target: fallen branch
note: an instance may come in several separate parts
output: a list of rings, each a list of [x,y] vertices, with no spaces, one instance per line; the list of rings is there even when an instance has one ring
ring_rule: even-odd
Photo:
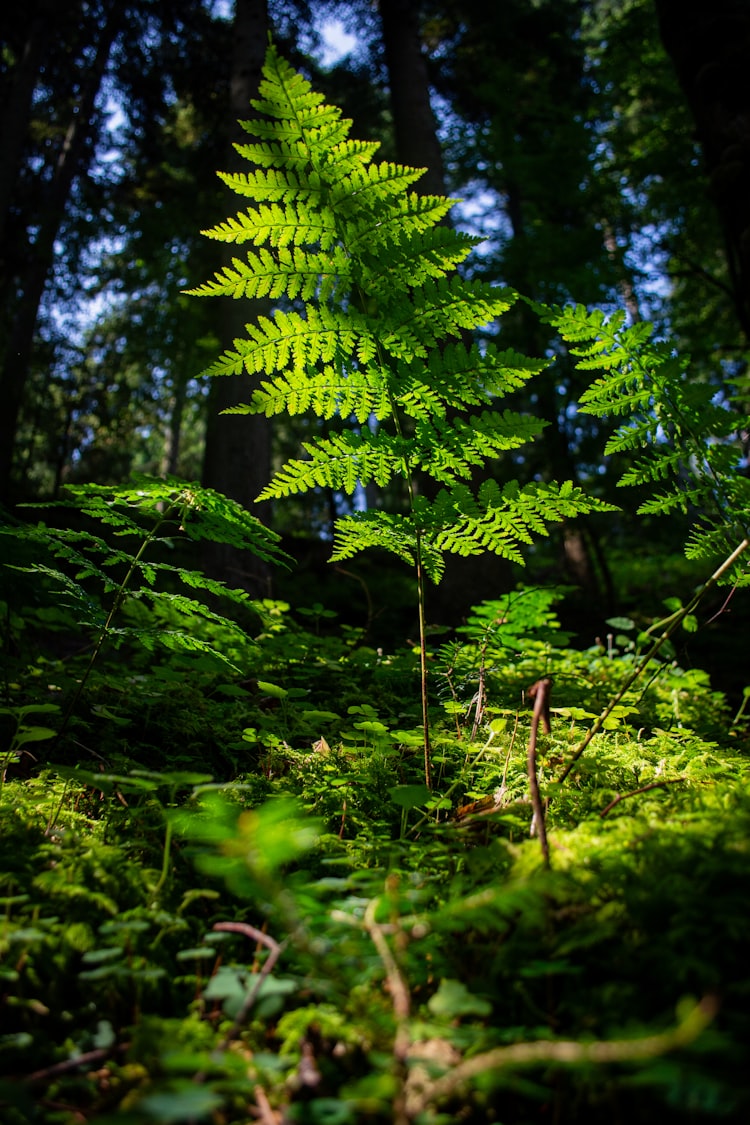
[[[549,704],[551,685],[551,679],[541,679],[530,688],[527,694],[534,699],[534,704],[527,756],[527,765],[531,800],[533,811],[532,827],[536,827],[539,838],[545,866],[549,867],[550,860],[543,804],[540,793],[537,774],[536,746],[539,723],[542,721],[545,733],[549,734],[551,730]]]
[[[677,778],[660,780],[649,784],[640,788],[622,794],[618,794],[599,814],[600,818],[604,817],[621,801],[634,796],[642,794],[656,788],[663,787],[686,780],[683,776]]]
[[[745,538],[738,546],[722,563],[710,577],[696,592],[689,602],[659,624],[667,626],[625,680],[618,691],[595,721],[585,736],[576,748],[557,779],[559,786],[565,781],[595,736],[603,729],[605,722],[633,684],[642,674],[652,660],[685,619],[693,613],[705,595],[734,564],[737,560],[750,546],[750,539]]]
[[[282,951],[284,943],[280,944],[267,934],[248,923],[232,922],[220,922],[213,925],[213,931],[239,933],[269,948],[269,955],[256,977],[254,985],[248,993],[229,1031],[218,1047],[218,1051],[224,1051],[237,1036],[255,1002],[263,981],[270,973]]]
[[[410,996],[408,988],[394,955],[384,935],[384,927],[374,920],[381,899],[375,898],[369,902],[364,915],[363,926],[373,942],[385,970],[387,983],[392,1003],[396,1029],[393,1046],[393,1053],[395,1069],[398,1080],[398,1087],[393,1102],[393,1125],[409,1125],[411,1114],[406,1110],[405,1091],[407,1075],[407,1058],[410,1040],[408,1025],[410,1010]],[[396,936],[401,931],[396,927]]]
[[[258,1114],[258,1119],[262,1125],[278,1125],[279,1119],[278,1115],[274,1112],[262,1087],[256,1085],[254,1092]]]
[[[714,997],[706,997],[688,1013],[674,1029],[663,1033],[634,1039],[586,1042],[571,1040],[544,1040],[499,1047],[466,1060],[433,1082],[421,1095],[412,1110],[414,1116],[424,1112],[437,1102],[449,1096],[468,1081],[488,1071],[546,1063],[573,1065],[583,1063],[606,1064],[620,1062],[636,1062],[658,1056],[693,1042],[715,1016],[718,1007]]]
[[[109,1057],[113,1052],[125,1050],[127,1045],[118,1045],[118,1046],[93,1050],[62,1061],[32,1073],[24,1078],[25,1083],[35,1083],[42,1082],[93,1063],[102,1061]]]

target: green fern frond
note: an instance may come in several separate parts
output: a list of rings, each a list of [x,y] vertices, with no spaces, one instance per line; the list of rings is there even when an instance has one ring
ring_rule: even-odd
[[[563,521],[594,511],[614,511],[614,506],[589,496],[570,481],[561,484],[532,482],[522,487],[516,482],[510,482],[502,488],[492,479],[481,485],[476,501],[472,502],[465,488],[455,488],[444,494],[435,509],[435,515],[451,522],[436,535],[436,544],[442,550],[466,556],[489,551],[523,565],[524,561],[520,546],[532,543],[535,536],[549,535],[548,524]]]
[[[641,450],[649,447],[660,440],[661,428],[659,421],[655,416],[650,415],[644,418],[630,421],[616,430],[607,440],[604,451],[607,456],[616,453]]]
[[[415,283],[418,278],[441,278],[452,272],[468,255],[479,240],[469,235],[454,231],[444,225],[414,234],[409,243],[382,247],[379,254],[363,255],[362,287],[370,295],[376,297],[390,297],[394,291],[408,291]]]
[[[622,486],[638,486],[650,484],[672,478],[679,472],[682,461],[680,452],[660,452],[659,456],[638,459],[624,472],[617,485]]]
[[[483,465],[488,459],[498,457],[503,453],[520,447],[540,434],[547,423],[506,409],[505,411],[484,411],[467,419],[459,417],[450,422],[438,417],[417,422],[410,454],[411,461],[442,483],[449,483],[457,478],[470,478],[473,470]]]
[[[362,369],[350,369],[344,379],[334,367],[326,365],[321,371],[299,378],[292,375],[279,374],[273,382],[265,381],[253,394],[251,404],[226,409],[223,413],[250,414],[264,413],[268,418],[285,412],[293,416],[310,412],[327,421],[338,415],[344,418],[352,417],[361,425],[371,418],[381,420],[390,416],[392,409],[392,402],[387,386],[378,368],[370,365]]]
[[[259,500],[280,498],[317,488],[340,489],[351,496],[359,485],[366,485],[371,481],[382,487],[398,472],[405,473],[407,443],[403,439],[380,433],[374,434],[365,428],[360,432],[347,431],[320,439],[315,443],[302,443],[308,457],[304,459],[290,459],[260,494]]]
[[[241,123],[252,139],[237,151],[256,166],[245,175],[223,175],[224,183],[251,203],[246,211],[209,231],[212,238],[251,242],[260,248],[216,274],[213,281],[193,291],[199,295],[264,296],[285,304],[247,326],[247,334],[208,369],[208,375],[247,373],[263,377],[248,403],[231,409],[233,413],[296,414],[310,411],[322,419],[354,419],[360,429],[303,443],[303,456],[288,460],[261,494],[262,499],[278,498],[318,487],[351,492],[370,481],[379,485],[423,471],[453,488],[487,463],[539,436],[543,423],[494,406],[496,400],[521,387],[548,364],[490,345],[465,347],[464,335],[499,318],[516,299],[516,293],[458,276],[456,270],[476,241],[441,224],[453,200],[412,192],[421,170],[373,160],[376,146],[349,139],[350,123],[270,48],[255,109],[263,116]],[[452,540],[441,516],[433,531],[410,529],[411,552],[455,550],[469,539],[457,498],[474,505],[464,493],[454,493],[452,517],[461,529]],[[506,550],[511,532],[485,502],[476,513],[475,543]],[[519,498],[518,527],[522,538],[547,527],[533,506],[534,490]],[[383,539],[400,523],[363,513],[342,527],[357,530],[358,544],[378,526]],[[550,494],[545,501],[566,518],[590,509],[581,495]],[[580,344],[592,348],[581,323]]]
[[[276,255],[263,248],[257,255],[249,251],[245,261],[234,257],[231,265],[216,273],[214,280],[189,291],[192,296],[226,296],[251,299],[267,297],[275,300],[284,296],[309,300],[317,295],[321,301],[327,300],[342,282],[349,282],[350,262],[341,247],[333,247],[325,254],[310,254],[295,246],[294,250],[281,247]]]
[[[335,245],[336,233],[331,217],[324,211],[317,212],[306,207],[302,200],[295,203],[279,204],[264,204],[229,218],[213,227],[201,232],[207,237],[220,241],[240,244],[250,241],[259,246],[266,243],[276,248],[292,245],[318,245],[323,252]]]
[[[370,260],[372,255],[395,246],[406,246],[412,237],[420,235],[434,227],[444,219],[452,208],[454,201],[445,197],[421,195],[411,192],[402,209],[390,209],[377,216],[366,215],[357,225],[355,231],[351,231],[348,245],[352,253],[359,258]]]
[[[321,187],[312,183],[306,178],[299,177],[289,168],[278,169],[270,168],[266,171],[259,169],[250,173],[217,173],[222,182],[237,195],[252,198],[257,202],[284,203],[299,199],[307,198],[313,200],[320,197]]]
[[[545,321],[555,327],[572,347],[579,369],[605,371],[580,398],[580,410],[603,417],[619,415],[629,418],[606,443],[605,453],[632,453],[645,448],[647,456],[636,460],[622,475],[619,484],[645,486],[661,482],[665,486],[640,505],[638,512],[649,515],[682,512],[696,518],[687,549],[690,557],[710,556],[719,542],[726,549],[747,537],[750,524],[747,492],[736,485],[742,452],[740,435],[750,427],[750,420],[742,409],[725,398],[717,403],[714,386],[690,378],[689,357],[677,357],[668,343],[652,341],[652,326],[642,323],[626,326],[621,313],[607,319],[601,312],[536,306]]]
[[[342,310],[307,304],[304,317],[298,313],[275,310],[273,318],[259,317],[256,323],[247,325],[248,339],[234,341],[236,352],[227,352],[203,374],[226,375],[244,373],[269,375],[276,371],[286,371],[290,365],[297,374],[303,375],[318,362],[327,363],[347,360],[366,362],[375,356],[377,343],[366,317],[350,309]]]
[[[376,146],[349,139],[350,124],[270,47],[255,108],[261,116],[241,123],[252,141],[236,148],[255,167],[245,175],[224,175],[224,183],[249,203],[246,211],[212,229],[209,236],[227,242],[250,242],[256,246],[194,291],[197,295],[264,296],[276,304],[269,315],[260,316],[206,372],[213,376],[244,373],[261,377],[248,402],[230,412],[296,415],[308,411],[326,422],[338,418],[357,426],[302,442],[301,454],[283,464],[258,499],[276,499],[318,488],[351,494],[363,486],[404,480],[406,513],[357,512],[336,522],[333,559],[344,559],[372,545],[388,550],[415,566],[421,590],[424,573],[439,581],[445,552],[472,554],[486,550],[520,560],[520,547],[553,523],[606,507],[569,485],[482,486],[476,497],[465,484],[488,464],[540,435],[542,423],[497,405],[547,366],[548,359],[532,360],[489,343],[466,346],[465,336],[498,320],[516,300],[516,293],[456,273],[476,241],[442,223],[454,201],[411,190],[422,172],[390,162],[374,162]],[[604,354],[581,313],[581,363]],[[415,487],[420,471],[447,486],[431,504]],[[422,690],[427,781],[429,785],[426,695]]]
[[[445,561],[442,553],[424,534],[417,526],[417,520],[412,516],[392,514],[378,509],[371,509],[343,517],[337,522],[331,561],[345,561],[366,550],[375,548],[387,551],[414,567],[419,556],[425,574],[434,584],[438,584],[444,573]]]

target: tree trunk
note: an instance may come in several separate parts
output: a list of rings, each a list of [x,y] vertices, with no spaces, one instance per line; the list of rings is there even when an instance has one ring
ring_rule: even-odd
[[[586,517],[579,516],[575,521],[563,521],[560,531],[562,580],[572,581],[587,594],[593,607],[600,609],[606,599],[607,609],[611,607],[612,585],[602,552],[598,548],[595,532]],[[561,413],[562,405],[558,397],[555,372],[553,368],[537,374],[533,386],[536,396],[535,414],[548,423],[542,438],[546,465],[545,475],[560,482],[567,480],[577,481],[577,466],[570,448]],[[522,247],[526,238],[525,203],[517,183],[509,181],[507,185],[508,211],[515,245]],[[535,355],[542,355],[547,345],[536,316],[520,303],[515,308],[522,329],[523,347]],[[519,263],[518,274],[508,280],[521,291],[532,292],[532,285],[523,272],[524,254],[516,251],[513,258]],[[596,556],[601,570],[601,582],[597,573]]]
[[[11,90],[0,121],[0,136],[2,140],[2,161],[0,165],[0,248],[3,244],[4,235],[10,215],[9,210],[19,171],[24,145],[28,132],[33,95],[46,45],[51,32],[54,0],[40,0],[31,13],[27,37],[15,71]],[[5,274],[4,263],[0,263],[0,278]]]
[[[379,5],[385,56],[388,73],[396,150],[399,161],[413,167],[424,167],[427,171],[414,189],[425,194],[445,194],[445,188],[441,146],[437,137],[435,117],[431,106],[427,65],[423,51],[416,4],[411,0],[380,0]]]
[[[256,498],[271,476],[271,431],[269,419],[262,415],[221,415],[222,410],[249,401],[255,381],[249,375],[230,377],[215,377],[210,388],[203,472],[203,484],[230,497],[265,521],[270,515],[269,506],[256,504]],[[269,22],[266,0],[236,0],[231,65],[227,171],[247,171],[247,162],[238,156],[233,145],[247,141],[247,136],[236,121],[252,116],[251,99],[257,97],[266,50]],[[203,561],[207,571],[234,586],[241,586],[256,594],[268,593],[269,570],[258,560],[223,545],[208,545]],[[233,339],[245,337],[245,325],[259,314],[268,314],[270,305],[264,301],[249,302],[225,299],[221,304],[220,330],[223,346],[231,349]],[[229,265],[236,251],[231,245],[224,249],[225,262]]]
[[[7,503],[12,501],[12,471],[19,416],[27,383],[40,304],[53,262],[55,242],[63,220],[72,185],[81,168],[85,145],[90,133],[93,111],[114,40],[119,29],[121,5],[113,3],[97,46],[94,60],[89,68],[55,164],[55,168],[44,212],[35,241],[28,249],[28,258],[22,284],[22,295],[12,332],[9,338],[0,377],[0,400],[4,404],[0,416],[0,500]]]
[[[709,192],[718,211],[725,235],[727,255],[737,314],[744,334],[750,341],[750,78],[750,5],[744,0],[655,0],[663,44],[672,60],[694,120],[709,180]]]

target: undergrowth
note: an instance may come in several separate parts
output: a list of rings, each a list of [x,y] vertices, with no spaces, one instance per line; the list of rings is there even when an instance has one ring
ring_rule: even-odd
[[[481,406],[540,369],[535,362],[443,343],[506,300],[443,278],[466,248],[435,222],[448,203],[407,195],[413,171],[369,164],[373,147],[350,142],[329,106],[314,133],[320,99],[271,52],[262,109],[278,112],[252,151],[258,163],[288,168],[234,181],[235,188],[281,195],[226,229],[274,247],[237,262],[215,285],[243,290],[283,272],[276,296],[310,302],[304,316],[285,307],[218,363],[233,370],[252,360],[269,377],[249,407],[353,416],[360,430],[314,443],[276,478],[275,492],[404,477],[410,502],[397,520],[384,510],[346,518],[334,551],[341,559],[373,541],[416,563],[420,630],[416,642],[380,648],[317,602],[306,608],[225,589],[183,561],[190,540],[217,539],[280,561],[277,539],[229,501],[185,482],[141,480],[115,488],[80,485],[47,524],[5,527],[1,754],[0,1109],[7,1125],[299,1122],[317,1125],[639,1121],[645,1125],[747,1120],[750,1113],[747,889],[749,821],[747,689],[735,714],[704,672],[678,663],[675,637],[697,631],[706,590],[747,581],[746,483],[735,470],[739,421],[690,388],[684,365],[638,330],[582,310],[537,309],[601,376],[583,401],[588,409],[626,416],[612,448],[647,451],[623,481],[666,488],[643,511],[700,509],[688,552],[712,571],[697,590],[666,600],[663,617],[613,617],[600,640],[566,636],[556,615],[564,590],[523,585],[479,606],[451,633],[429,634],[422,572],[440,578],[443,550],[511,552],[552,521],[598,506],[571,489],[481,486],[475,498],[462,479],[507,439],[513,448],[537,429],[518,417],[482,410],[468,431],[453,408]],[[347,255],[348,238],[365,246],[357,195],[369,218],[409,219],[404,243],[378,235],[377,254]],[[285,243],[311,216],[323,216],[321,258]],[[443,450],[434,504],[415,493],[412,477]],[[323,195],[340,189],[343,217],[315,204],[315,182]],[[305,186],[290,171],[296,156],[305,164]]]
[[[435,776],[432,790],[422,778],[418,651],[371,649],[355,631],[272,602],[235,671],[223,662],[200,668],[206,653],[150,655],[148,664],[102,655],[57,757],[78,763],[54,766],[43,754],[46,713],[5,706],[10,736],[38,759],[9,761],[0,811],[5,858],[2,872],[3,1120],[15,1122],[248,1122],[260,1119],[317,1122],[564,1121],[741,1119],[750,1102],[740,1063],[749,1030],[743,890],[748,864],[747,733],[703,672],[681,668],[664,652],[608,719],[564,786],[554,781],[563,763],[637,658],[640,631],[632,620],[615,620],[607,643],[572,649],[555,613],[561,591],[524,587],[478,608],[454,638],[436,643],[431,656]],[[87,653],[44,659],[42,681],[21,632],[10,699],[37,698],[37,708],[60,707],[68,684],[86,667]],[[531,828],[526,759],[532,714],[526,688],[544,676],[553,679],[549,733],[539,738],[538,763],[552,856],[547,868]],[[191,623],[199,640],[230,644],[235,631],[201,617]]]

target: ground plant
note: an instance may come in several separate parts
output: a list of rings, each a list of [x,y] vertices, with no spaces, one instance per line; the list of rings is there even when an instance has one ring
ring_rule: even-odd
[[[278,306],[211,368],[216,377],[250,370],[260,383],[246,409],[314,416],[304,453],[281,468],[263,495],[274,498],[317,487],[359,495],[374,481],[383,503],[342,517],[332,551],[338,561],[377,546],[412,566],[420,636],[382,645],[323,605],[250,598],[206,578],[190,560],[191,544],[207,537],[285,564],[276,538],[225,498],[182,481],[139,478],[120,487],[80,485],[38,522],[3,526],[0,864],[0,1112],[9,1125],[168,1123],[358,1125],[467,1123],[742,1122],[749,1114],[750,977],[747,966],[750,815],[747,698],[731,698],[681,655],[680,640],[710,626],[730,630],[731,616],[708,607],[716,587],[738,599],[747,580],[747,485],[738,456],[747,422],[735,405],[690,388],[688,366],[617,316],[536,306],[541,321],[597,376],[580,407],[623,419],[611,450],[646,449],[622,482],[637,487],[646,516],[682,504],[694,527],[687,551],[706,570],[697,590],[668,591],[662,615],[611,616],[602,635],[574,635],[560,624],[567,588],[520,579],[448,632],[430,633],[424,578],[440,581],[444,554],[491,551],[520,562],[522,547],[554,523],[609,506],[568,483],[501,487],[476,482],[489,461],[536,438],[541,424],[504,408],[503,397],[544,365],[467,335],[501,315],[516,295],[465,281],[456,270],[472,243],[443,224],[449,201],[413,194],[414,170],[372,162],[374,146],[349,140],[348,126],[271,47],[246,153],[256,170],[226,178],[251,206],[210,233],[252,248],[198,292],[272,298]],[[388,600],[389,571],[369,601]]]

